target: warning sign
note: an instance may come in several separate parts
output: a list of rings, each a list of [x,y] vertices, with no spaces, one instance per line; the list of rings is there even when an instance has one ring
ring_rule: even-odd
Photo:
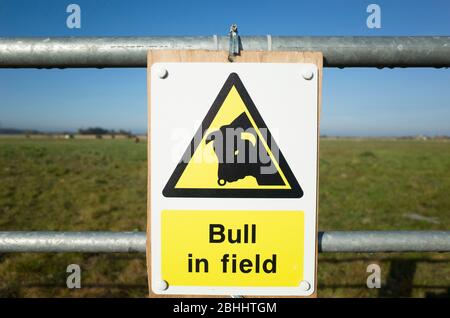
[[[183,156],[169,180],[163,191],[164,196],[169,197],[301,197],[303,192],[280,150],[237,73],[231,73],[228,77],[197,132],[187,148]]]
[[[320,74],[322,59],[321,53],[277,52],[244,52],[232,63],[228,62],[227,52],[154,50],[148,53],[149,107],[148,155],[149,161],[147,249],[150,297],[194,295],[291,296],[313,296],[316,292],[317,225],[318,114],[320,103]]]

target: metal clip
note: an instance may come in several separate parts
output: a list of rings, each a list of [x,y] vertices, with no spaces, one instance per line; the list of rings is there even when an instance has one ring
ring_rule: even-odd
[[[240,39],[238,33],[238,29],[236,24],[232,24],[230,27],[229,36],[229,53],[228,60],[231,62],[235,61],[234,60],[234,56],[239,55],[240,55]]]

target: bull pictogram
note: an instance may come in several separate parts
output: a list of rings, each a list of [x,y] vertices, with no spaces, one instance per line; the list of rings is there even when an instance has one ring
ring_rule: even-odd
[[[271,159],[262,142],[245,113],[242,113],[228,125],[224,125],[217,131],[210,133],[206,138],[206,143],[213,141],[214,150],[219,160],[218,169],[218,184],[224,186],[228,182],[234,182],[249,176],[254,177],[259,185],[283,185],[284,183],[282,178],[276,169],[264,172],[263,167],[270,167],[272,164]]]
[[[233,197],[240,198],[244,197],[253,198],[299,198],[303,196],[303,192],[300,186],[243,84],[236,73],[231,73],[224,84],[213,104],[163,190],[163,195],[167,197]],[[282,127],[285,133],[293,133],[288,131],[289,127]]]

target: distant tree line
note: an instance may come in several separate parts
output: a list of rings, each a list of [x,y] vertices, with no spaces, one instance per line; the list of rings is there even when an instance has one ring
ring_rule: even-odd
[[[0,134],[9,134],[13,135],[22,134],[41,134],[43,133],[37,130],[24,129],[8,128],[0,128]]]
[[[115,129],[110,130],[99,127],[90,127],[85,129],[80,129],[79,128],[78,133],[84,135],[99,135],[97,136],[106,135],[117,135],[132,136],[132,135],[131,131],[121,130],[123,129],[117,130],[113,130]]]
[[[133,136],[132,132],[123,129],[117,130],[113,130],[115,129],[110,130],[99,127],[91,127],[84,129],[79,129],[78,132],[79,134],[88,135],[116,135]],[[45,132],[37,130],[29,129],[5,128],[0,128],[0,134],[57,134],[70,134],[70,132],[63,131],[61,132]]]

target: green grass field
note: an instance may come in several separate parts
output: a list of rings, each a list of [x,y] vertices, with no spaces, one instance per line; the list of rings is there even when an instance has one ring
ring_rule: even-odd
[[[121,231],[126,230],[145,231],[146,217],[146,142],[136,143],[130,140],[42,140],[0,138],[0,231],[33,230],[59,230],[76,231],[102,230]],[[344,139],[322,139],[320,146],[320,197],[319,230],[450,230],[450,142],[435,140],[418,141],[408,140]],[[81,296],[104,297],[145,297],[147,293],[145,254],[53,254],[20,253],[16,254],[0,254],[0,297],[77,297]],[[318,277],[318,293],[320,297],[450,297],[450,253],[393,254],[321,254],[319,258]],[[72,263],[80,264],[82,271],[82,288],[78,290],[66,289],[66,266]],[[366,266],[372,263],[380,264],[382,271],[382,288],[378,290],[366,288]]]

